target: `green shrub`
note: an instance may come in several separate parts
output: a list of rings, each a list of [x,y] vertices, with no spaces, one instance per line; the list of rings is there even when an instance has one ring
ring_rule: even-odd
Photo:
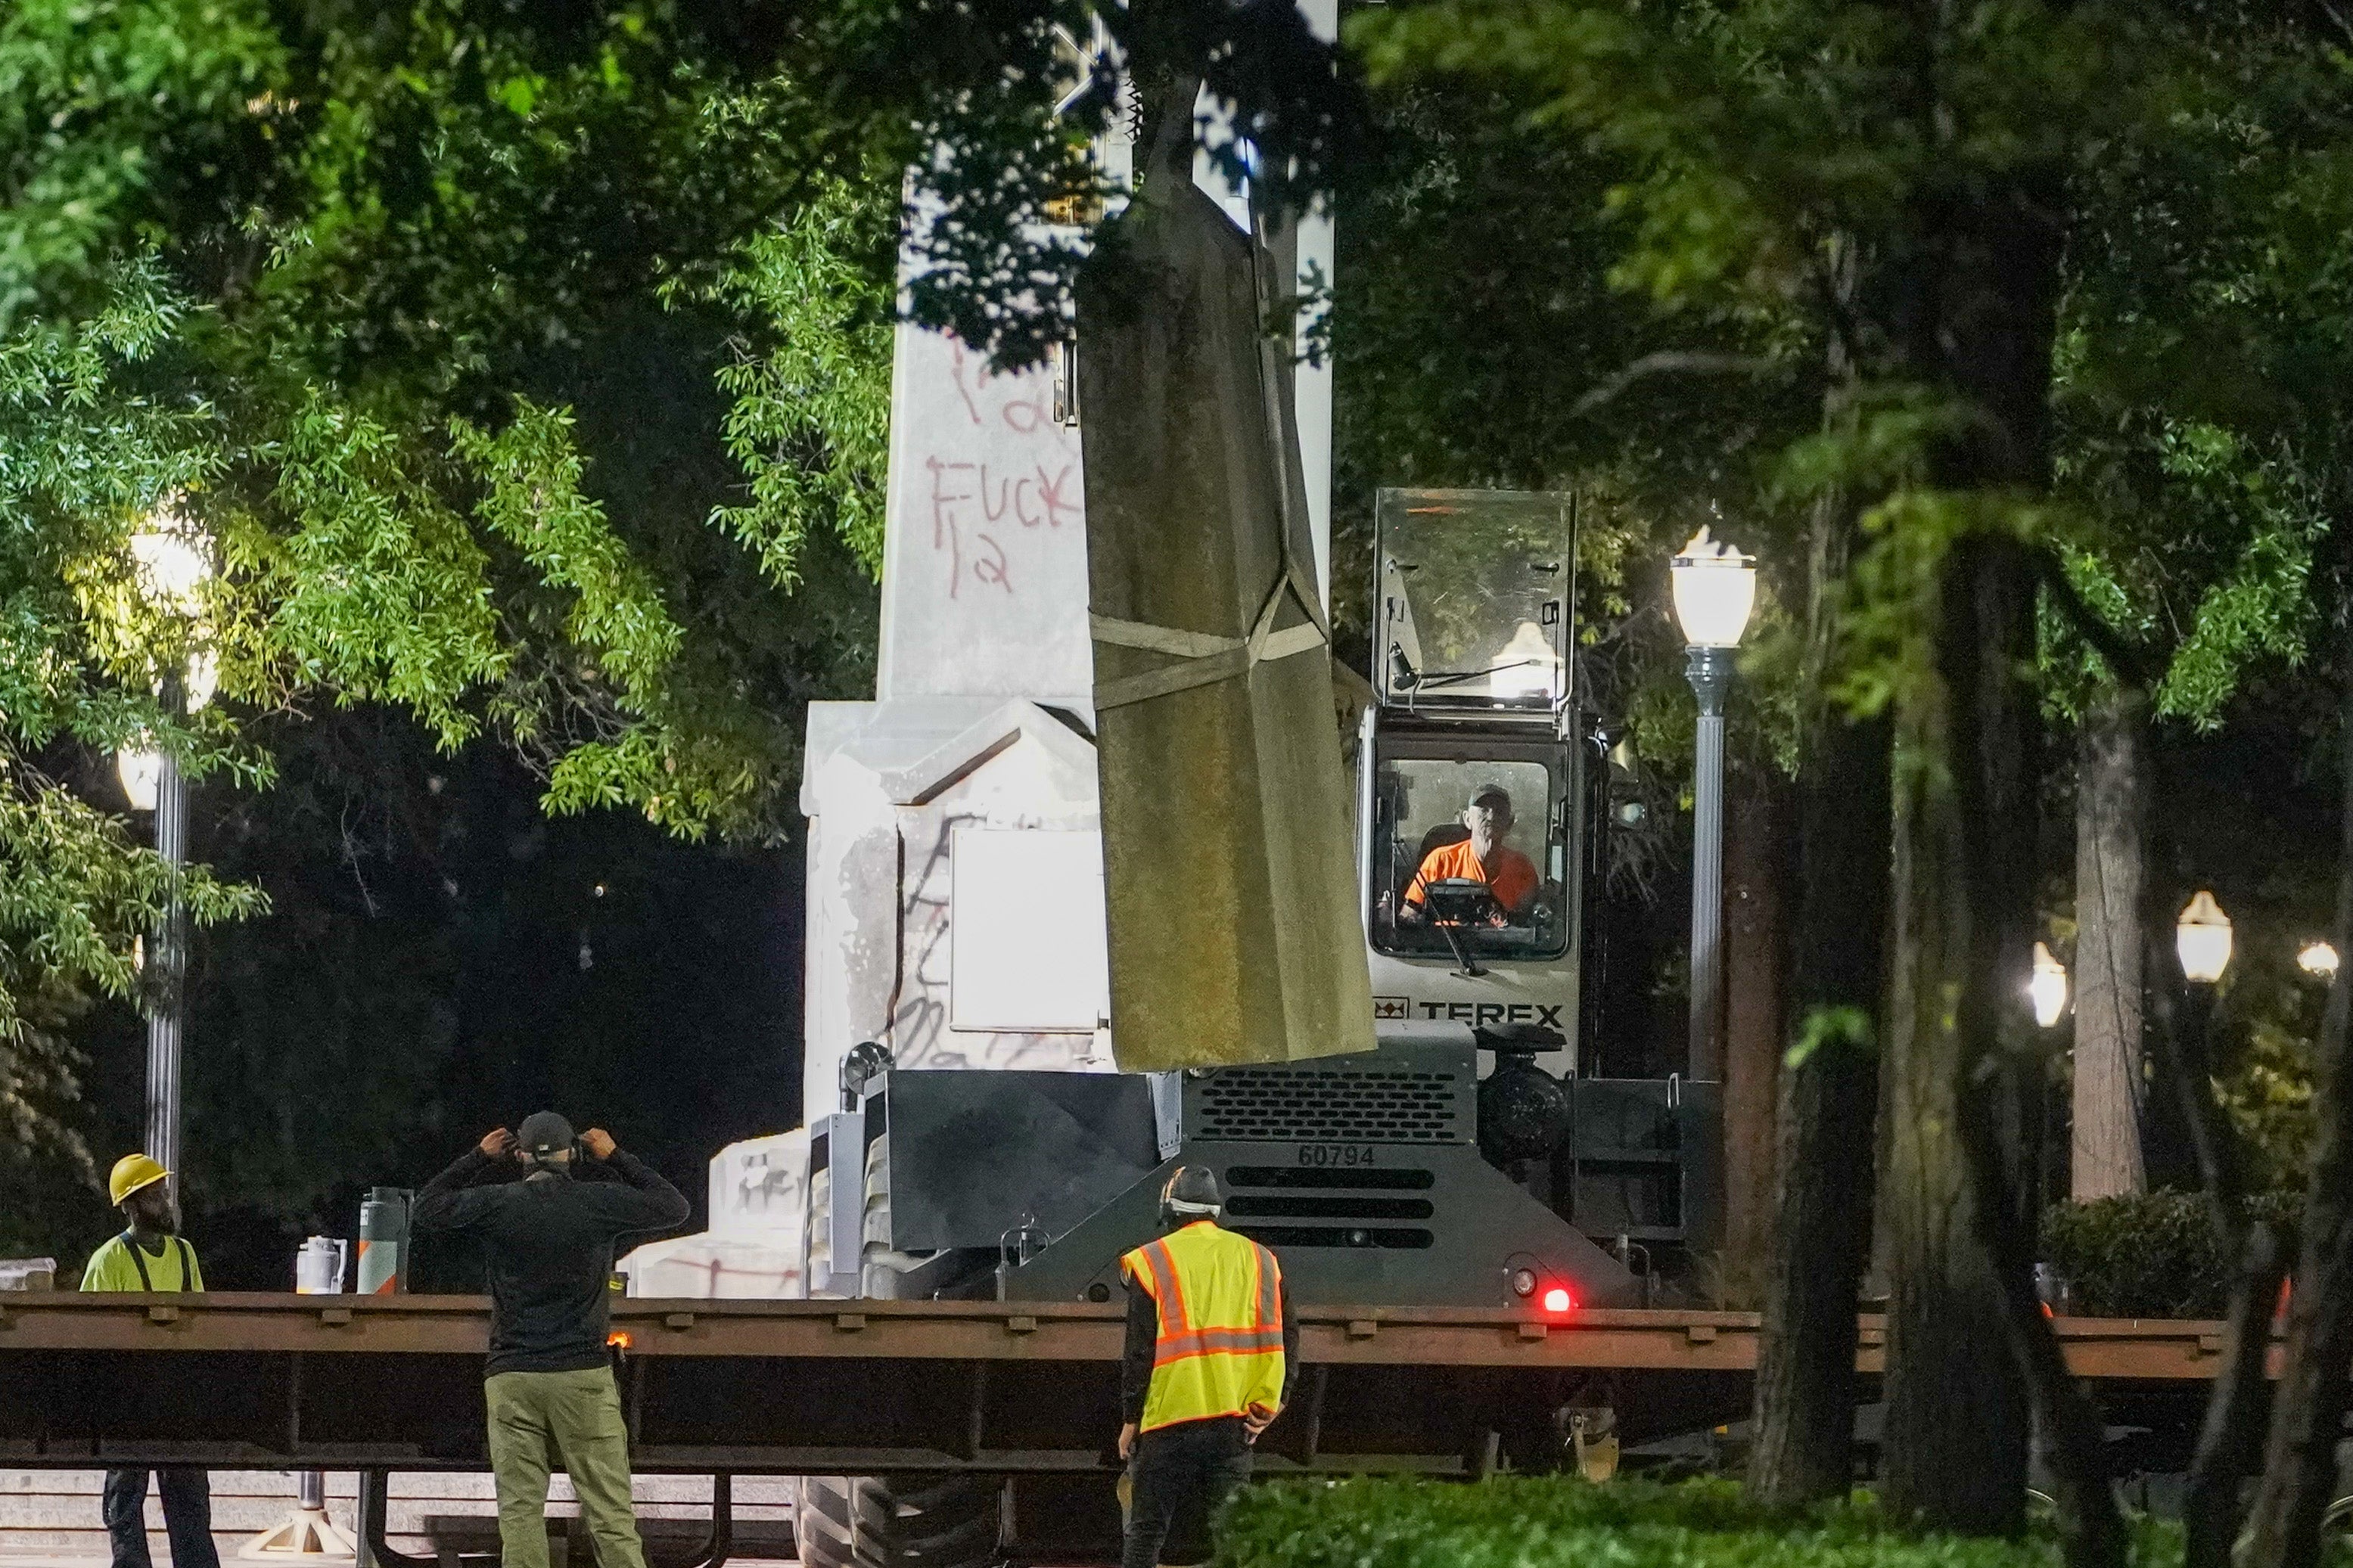
[[[2038,1524],[2026,1541],[2004,1541],[1908,1533],[1893,1527],[1865,1495],[1797,1513],[1767,1511],[1746,1501],[1734,1482],[1710,1479],[1669,1487],[1624,1478],[1599,1487],[1575,1479],[1508,1477],[1472,1485],[1418,1480],[1279,1481],[1242,1490],[1220,1519],[1213,1568],[2061,1568],[2061,1550],[2047,1524]],[[2176,1524],[2134,1516],[2131,1560],[2136,1568],[2179,1568],[2182,1539]],[[2332,1568],[2353,1568],[2353,1550],[2336,1537],[2324,1556]]]
[[[1505,1478],[1469,1486],[1387,1479],[1274,1483],[1244,1490],[1221,1520],[1215,1568],[2057,1568],[2057,1544],[2045,1538],[2011,1542],[1910,1535],[1893,1530],[1866,1499],[1793,1515],[1767,1512],[1746,1502],[1730,1481],[1706,1480],[1669,1487],[1624,1479],[1599,1487],[1571,1479]],[[2138,1562],[2179,1561],[2152,1531]]]
[[[2043,1217],[2043,1257],[2072,1290],[2072,1311],[2084,1316],[2212,1319],[2225,1313],[2233,1265],[2216,1247],[2205,1199],[2195,1194],[2160,1192],[2052,1206]],[[2288,1194],[2271,1194],[2254,1200],[2270,1222],[2292,1232],[2300,1200]]]

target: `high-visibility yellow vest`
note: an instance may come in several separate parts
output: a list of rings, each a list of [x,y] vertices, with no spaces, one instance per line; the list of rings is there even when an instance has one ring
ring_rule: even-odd
[[[1121,1260],[1124,1278],[1156,1301],[1158,1324],[1153,1374],[1139,1430],[1146,1432],[1187,1421],[1246,1415],[1255,1408],[1270,1415],[1279,1408],[1285,1371],[1280,1303],[1280,1268],[1271,1250],[1204,1219],[1125,1254]]]

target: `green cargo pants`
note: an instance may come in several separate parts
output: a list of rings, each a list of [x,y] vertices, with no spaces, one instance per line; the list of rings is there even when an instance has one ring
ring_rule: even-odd
[[[627,1429],[611,1369],[601,1367],[558,1373],[509,1372],[485,1380],[489,1450],[495,1477],[503,1568],[549,1568],[545,1504],[551,1470],[560,1466],[569,1475],[594,1546],[598,1568],[646,1568],[633,1506]]]

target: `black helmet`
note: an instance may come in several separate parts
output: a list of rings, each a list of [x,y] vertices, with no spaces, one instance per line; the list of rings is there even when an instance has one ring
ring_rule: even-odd
[[[524,1158],[533,1160],[543,1159],[570,1152],[575,1144],[575,1132],[565,1116],[552,1110],[542,1110],[532,1114],[522,1122],[516,1136],[517,1152]]]
[[[1161,1205],[1163,1219],[1182,1222],[1220,1215],[1224,1203],[1224,1194],[1215,1173],[1206,1166],[1178,1166],[1164,1189]]]

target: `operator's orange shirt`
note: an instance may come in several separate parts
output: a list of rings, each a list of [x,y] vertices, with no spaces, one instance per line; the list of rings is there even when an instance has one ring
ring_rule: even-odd
[[[1423,902],[1425,884],[1453,878],[1483,880],[1505,912],[1515,914],[1525,909],[1539,887],[1538,874],[1530,858],[1505,845],[1494,849],[1493,868],[1482,864],[1468,838],[1433,849],[1423,861],[1403,899],[1407,903],[1418,906]]]

